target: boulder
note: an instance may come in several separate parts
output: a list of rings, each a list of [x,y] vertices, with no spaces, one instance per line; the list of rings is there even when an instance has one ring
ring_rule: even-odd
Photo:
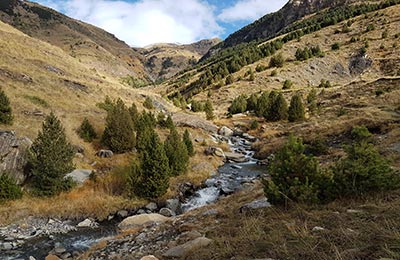
[[[31,140],[27,138],[17,138],[15,132],[11,131],[0,131],[0,175],[7,174],[16,181],[17,184],[21,184],[25,181],[28,176],[26,169],[27,161],[27,152],[32,144]]]
[[[122,218],[126,218],[128,215],[129,214],[127,210],[120,210],[117,212],[117,216],[121,217]]]
[[[166,208],[167,208],[176,213],[176,214],[180,214],[182,212],[181,205],[180,201],[177,199],[168,199],[166,202]]]
[[[258,209],[271,207],[271,205],[268,201],[267,198],[263,198],[244,205],[240,208],[240,212],[243,213],[253,210]]]
[[[223,136],[228,137],[233,136],[234,132],[234,131],[229,128],[225,126],[221,127],[218,131],[218,135],[219,134]]]
[[[86,227],[91,227],[93,228],[98,226],[98,223],[91,219],[85,219],[85,220],[77,224],[77,227],[83,228]]]
[[[149,256],[145,256],[140,259],[141,260],[159,260],[159,259],[152,255],[147,255]]]
[[[60,258],[58,256],[50,254],[51,255],[46,256],[45,259],[46,260],[60,260]]]
[[[167,217],[171,217],[176,215],[175,212],[174,213],[171,209],[167,208],[162,208],[159,213],[164,216]]]
[[[169,220],[170,218],[163,216],[159,214],[153,214],[155,213],[151,214],[146,214],[136,215],[125,219],[117,226],[121,229],[127,229],[137,227],[139,226],[150,225],[158,223],[163,223]]]
[[[157,210],[158,208],[157,204],[153,202],[150,203],[145,206],[145,207],[147,210],[152,211],[152,212]]]
[[[223,150],[221,148],[215,147],[209,147],[205,150],[205,154],[208,155],[214,155],[220,157],[225,158],[225,154]]]
[[[114,155],[112,151],[110,150],[101,150],[97,152],[96,155],[101,158],[110,158]]]
[[[231,161],[236,163],[240,163],[247,162],[249,159],[245,157],[245,155],[239,153],[225,152],[225,156],[226,160]]]
[[[77,185],[82,185],[85,181],[89,179],[91,174],[92,174],[92,170],[77,169],[69,173],[65,176],[65,178],[69,178],[70,177],[75,182],[79,184]]]
[[[184,113],[176,113],[172,115],[172,119],[176,126],[188,127],[196,129],[202,129],[208,132],[212,133],[216,133],[218,128],[218,127],[209,121],[195,115],[191,115]]]
[[[79,153],[84,154],[85,150],[85,148],[81,145],[73,145],[73,150],[74,148],[75,153]]]
[[[209,246],[212,242],[212,240],[204,237],[200,237],[181,245],[171,248],[166,252],[162,255],[165,257],[170,258],[178,258],[186,256],[190,253],[201,248]]]

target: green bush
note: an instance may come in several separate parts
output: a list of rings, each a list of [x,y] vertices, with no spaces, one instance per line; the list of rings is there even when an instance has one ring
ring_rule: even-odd
[[[41,106],[48,109],[49,105],[46,100],[43,99],[37,96],[25,95],[24,98],[30,101],[34,104]]]
[[[74,151],[72,146],[67,141],[64,128],[63,128],[59,119],[52,113],[46,117],[41,130],[31,146],[28,161],[31,168],[31,172],[33,176],[33,183],[37,194],[43,196],[51,196],[70,189],[74,183],[69,179],[64,179],[65,175],[72,171],[74,168],[73,163]]]
[[[332,86],[329,80],[322,79],[318,87],[321,88],[331,88]]]
[[[285,80],[283,84],[283,89],[285,90],[289,89],[293,86],[293,82],[290,80]]]
[[[183,142],[185,143],[188,153],[189,157],[194,156],[195,152],[193,145],[193,143],[190,137],[189,131],[186,129],[183,136]]]
[[[259,124],[257,120],[253,120],[250,125],[250,129],[253,130],[257,129],[259,126]]]
[[[206,115],[206,119],[208,120],[212,120],[214,119],[214,115],[213,111],[214,111],[212,104],[210,100],[207,100],[204,106],[204,110]]]
[[[143,106],[148,109],[150,110],[154,109],[154,107],[152,99],[150,97],[146,97],[145,101],[143,102]]]
[[[372,24],[368,24],[367,29],[366,27],[366,32],[369,32],[375,30],[375,26]]]
[[[93,140],[93,139],[97,138],[97,134],[94,129],[94,128],[86,117],[84,119],[79,128],[78,131],[79,136],[85,141],[88,142],[92,142]]]
[[[337,43],[332,44],[331,49],[334,50],[339,50],[340,48],[340,44],[336,42]]]
[[[371,135],[366,127],[355,127],[352,132],[353,141],[352,144],[345,149],[347,155],[335,165],[333,169],[334,175],[334,192],[337,197],[345,197],[350,196],[354,197],[367,195],[373,192],[378,192],[396,189],[400,187],[400,176],[391,167],[388,160],[381,156],[373,145],[370,140]]]
[[[234,99],[231,105],[228,110],[229,113],[233,115],[234,114],[242,113],[246,111],[247,111],[247,96],[243,94]]]
[[[4,91],[1,88],[0,91],[0,124],[11,124],[13,120],[12,110],[9,99],[6,95]]]
[[[302,101],[301,96],[296,94],[297,95],[292,96],[288,112],[288,120],[291,122],[301,121],[305,119],[305,113],[304,106]]]
[[[267,67],[261,64],[258,64],[256,67],[256,72],[261,72],[266,70],[267,68]]]
[[[12,200],[21,198],[22,196],[22,192],[20,187],[16,184],[14,180],[7,175],[8,174],[3,173],[3,175],[0,175],[0,202],[8,200]]]
[[[314,157],[305,155],[304,153],[305,149],[301,139],[290,135],[287,143],[276,154],[274,159],[269,168],[270,180],[263,180],[265,195],[271,203],[280,204],[290,201],[305,203],[318,203],[326,200],[325,190],[328,190],[332,182],[330,175],[324,173],[320,170],[318,161]]]
[[[275,67],[280,68],[284,66],[285,59],[284,58],[282,54],[280,53],[276,55],[272,57],[271,57],[269,65],[270,68]]]
[[[315,113],[318,107],[317,102],[317,93],[314,87],[309,93],[307,97],[307,101],[308,107],[310,113],[313,114]]]

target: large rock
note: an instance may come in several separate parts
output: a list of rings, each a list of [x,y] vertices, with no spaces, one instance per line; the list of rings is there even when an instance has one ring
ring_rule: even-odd
[[[228,137],[233,136],[234,132],[234,131],[229,128],[225,126],[221,127],[218,131],[218,135],[219,134],[223,136]]]
[[[89,170],[77,169],[72,172],[66,175],[65,178],[69,178],[69,177],[79,185],[82,185],[85,181],[89,179],[92,172],[92,170]]]
[[[246,158],[243,154],[229,152],[225,152],[225,158],[230,161],[232,161],[236,163],[241,163],[246,162],[250,159]]]
[[[167,208],[176,213],[177,214],[183,213],[182,212],[182,210],[180,201],[177,199],[168,199],[166,202],[166,208]]]
[[[259,209],[271,207],[271,205],[268,201],[267,198],[263,198],[258,200],[257,200],[250,203],[244,205],[240,208],[240,212],[242,213],[246,213],[245,212],[257,209]]]
[[[152,255],[147,255],[149,256],[145,256],[140,259],[141,260],[159,260],[159,259]]]
[[[27,152],[32,144],[31,140],[27,138],[17,138],[15,132],[11,131],[0,131],[0,175],[7,174],[15,180],[17,184],[21,184],[25,181],[28,176],[26,168],[27,162]]]
[[[209,147],[203,152],[207,155],[214,155],[220,157],[225,158],[225,154],[223,150],[221,148],[215,147]]]
[[[127,229],[136,227],[140,226],[149,225],[157,223],[163,223],[169,220],[170,218],[163,216],[159,214],[142,214],[140,215],[136,215],[125,219],[117,226],[121,229]]]
[[[199,128],[211,133],[216,133],[218,128],[218,127],[209,121],[206,120],[200,117],[183,113],[176,113],[172,115],[172,119],[174,123],[178,126],[189,127],[197,129]]]
[[[170,249],[162,255],[168,258],[176,258],[183,257],[194,251],[199,249],[205,247],[209,246],[212,242],[212,240],[204,237],[200,237],[181,245],[174,247]]]
[[[110,158],[114,155],[112,151],[110,150],[101,150],[97,152],[96,155],[101,158]]]

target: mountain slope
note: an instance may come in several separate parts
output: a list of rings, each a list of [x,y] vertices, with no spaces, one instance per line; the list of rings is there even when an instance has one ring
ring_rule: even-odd
[[[146,74],[142,63],[143,58],[140,54],[136,52],[125,43],[119,40],[113,35],[97,27],[75,20],[44,6],[26,1],[12,0],[2,0],[0,4],[0,20],[11,25],[32,37],[42,40],[59,47],[72,56],[99,72],[109,75],[119,77],[130,75],[143,78]]]
[[[156,44],[140,49],[136,50],[145,56],[146,60],[145,64],[146,68],[155,80],[167,79],[190,66],[196,64],[200,58],[206,54],[210,48],[222,41],[219,39],[211,39],[209,40],[203,40],[190,44],[181,45],[175,44]]]
[[[207,55],[207,57],[217,50],[238,45],[238,44],[265,39],[275,36],[285,29],[286,27],[308,15],[313,14],[321,10],[328,8],[333,8],[347,5],[358,2],[363,4],[363,1],[357,0],[291,0],[281,9],[274,13],[269,14],[248,25],[236,32],[230,35],[225,41],[213,48],[212,52]],[[373,0],[368,2],[374,2]]]

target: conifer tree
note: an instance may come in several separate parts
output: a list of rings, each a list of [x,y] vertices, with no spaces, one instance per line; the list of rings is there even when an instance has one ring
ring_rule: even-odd
[[[56,194],[62,191],[68,190],[72,185],[72,181],[63,179],[65,175],[74,169],[72,159],[73,161],[74,154],[73,147],[67,142],[65,132],[59,119],[52,113],[46,117],[42,127],[30,150],[29,163],[31,167],[31,172],[34,178],[34,186],[38,192],[39,195],[47,196]]]
[[[133,149],[135,145],[135,140],[134,127],[130,113],[121,99],[118,99],[116,103],[113,107],[108,113],[106,120],[106,127],[103,134],[101,141],[102,144],[110,148],[113,152],[120,153],[127,152]]]
[[[256,115],[260,117],[265,116],[266,112],[268,108],[268,104],[269,100],[268,98],[268,94],[267,92],[263,92],[259,98],[258,97],[256,111]]]
[[[4,91],[1,88],[0,90],[0,124],[11,124],[13,120],[12,111],[12,109],[10,105],[10,102]]]
[[[88,119],[85,117],[78,130],[78,133],[81,138],[85,141],[87,142],[91,142],[93,139],[97,138],[97,135],[93,127],[90,123]]]
[[[140,163],[134,162],[130,174],[130,181],[135,194],[145,198],[156,198],[165,194],[169,186],[169,182],[170,170],[167,157],[163,146],[156,132],[152,129],[148,129],[149,138],[145,149],[139,152]]]
[[[169,114],[166,120],[166,127],[169,129],[174,129],[175,127],[174,123],[170,115]]]
[[[187,170],[189,159],[188,151],[185,144],[182,140],[176,129],[170,129],[170,133],[165,141],[164,146],[166,155],[167,155],[172,176],[177,176],[183,173]]]
[[[317,109],[317,94],[315,88],[313,88],[309,93],[307,97],[308,108],[310,113],[313,114],[314,114]]]
[[[206,114],[206,119],[209,120],[213,120],[214,118],[213,108],[212,104],[210,100],[207,100],[204,107],[204,110]]]
[[[191,141],[190,135],[188,130],[186,129],[183,136],[183,142],[185,143],[188,153],[188,154],[190,157],[194,155],[195,153],[192,140]]]
[[[269,112],[269,117],[271,121],[275,121],[284,120],[288,118],[288,108],[287,103],[282,94],[283,93],[279,93],[277,97],[275,99],[271,108]]]
[[[131,106],[128,110],[131,117],[132,121],[134,124],[135,125],[138,119],[139,115],[139,114],[136,104],[133,102]]]
[[[301,98],[300,95],[296,94],[297,95],[292,96],[288,113],[288,118],[290,122],[300,121],[304,120],[305,116],[305,113],[303,103]]]

